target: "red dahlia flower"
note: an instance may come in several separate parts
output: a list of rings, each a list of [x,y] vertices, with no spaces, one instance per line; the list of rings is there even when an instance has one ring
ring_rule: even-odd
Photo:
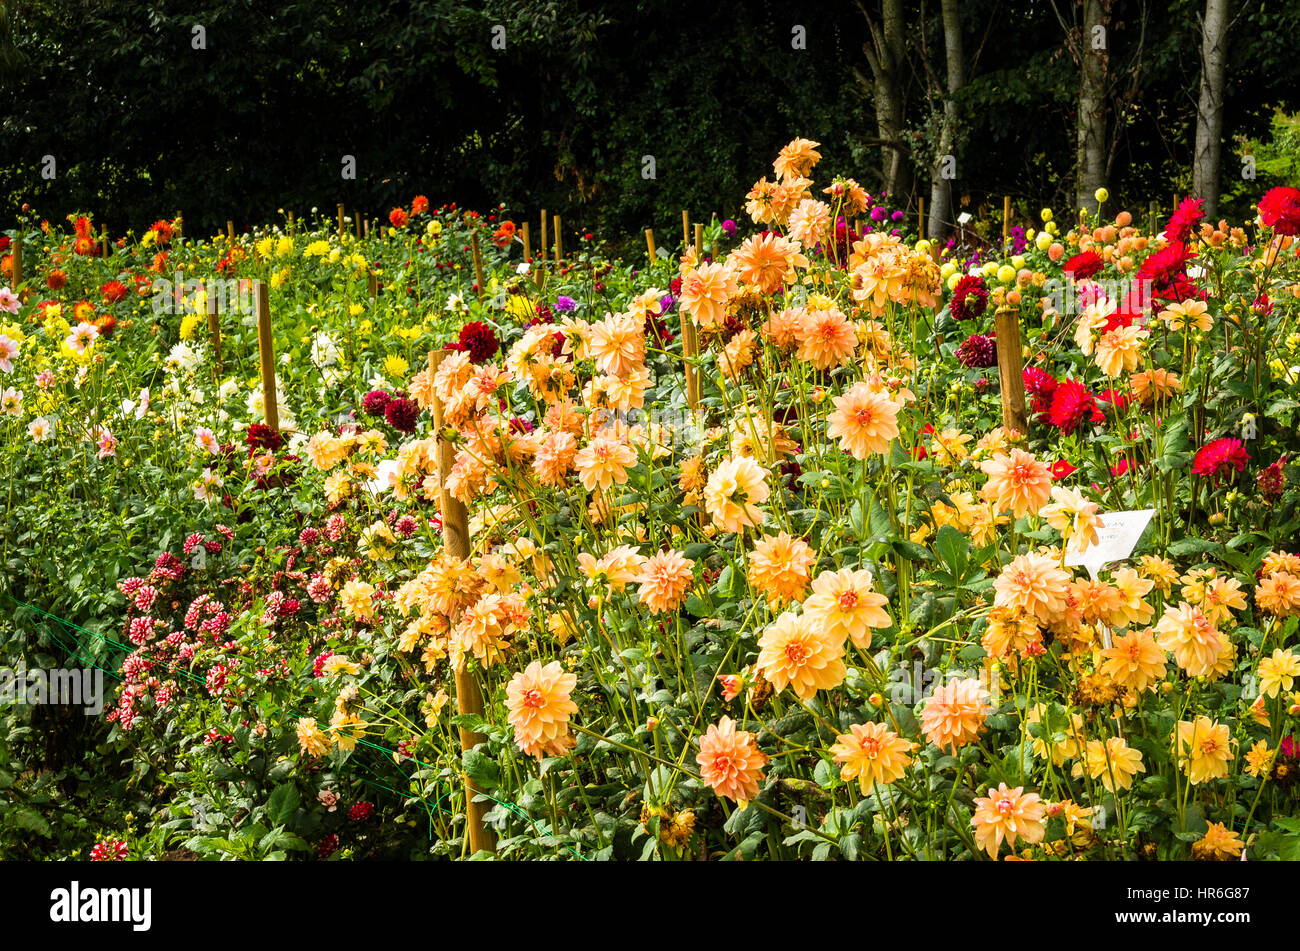
[[[1051,374],[1037,367],[1029,367],[1024,369],[1022,375],[1026,392],[1032,397],[1032,407],[1036,415],[1045,415],[1050,409],[1052,398],[1057,387],[1057,381]]]
[[[1240,439],[1225,437],[1213,441],[1205,445],[1196,453],[1193,464],[1193,474],[1216,481],[1229,475],[1229,470],[1234,469],[1239,473],[1243,471],[1250,457]]]
[[[1187,264],[1194,257],[1182,243],[1168,244],[1148,256],[1143,262],[1137,274],[1137,281],[1150,281],[1152,296],[1167,300],[1184,300],[1200,293],[1188,279],[1186,273]]]
[[[403,395],[395,395],[387,403],[384,410],[384,416],[388,423],[400,432],[408,434],[414,431],[419,412],[419,408],[416,403]]]
[[[391,396],[386,390],[372,390],[363,397],[362,408],[365,413],[370,416],[382,416]]]
[[[245,441],[250,453],[260,450],[277,451],[283,444],[283,436],[276,430],[264,424],[253,423],[249,427]]]
[[[1077,381],[1068,378],[1059,382],[1053,394],[1048,411],[1048,421],[1063,433],[1068,434],[1075,432],[1086,419],[1096,422],[1104,419],[1098,411],[1093,397],[1085,386]]]
[[[1086,280],[1101,271],[1104,266],[1103,260],[1100,255],[1092,251],[1086,251],[1078,254],[1069,259],[1063,267],[1064,272],[1076,281]]]
[[[1288,187],[1276,187],[1266,192],[1257,205],[1263,225],[1274,228],[1277,234],[1293,236],[1300,235],[1300,189]]]
[[[1194,232],[1198,223],[1206,217],[1202,207],[1204,199],[1196,199],[1189,197],[1181,202],[1175,210],[1170,219],[1164,232],[1164,237],[1172,244],[1183,244]]]
[[[1268,501],[1272,502],[1277,500],[1281,495],[1286,484],[1286,479],[1283,469],[1286,459],[1286,455],[1263,469],[1256,478],[1256,484],[1262,496]]]
[[[1059,459],[1049,469],[1053,479],[1058,481],[1067,478],[1077,471],[1077,468],[1064,459]]]
[[[972,334],[957,348],[956,357],[961,364],[969,368],[987,368],[995,366],[997,362],[996,344],[992,337],[979,334]]]
[[[409,219],[407,214],[401,207],[396,207],[391,210],[389,216],[390,224],[395,228],[404,228],[407,224]]]
[[[966,275],[960,279],[954,289],[949,307],[950,313],[954,319],[960,322],[976,319],[982,315],[986,308],[989,295],[982,278],[972,275]]]
[[[472,363],[482,363],[492,358],[499,351],[499,343],[493,329],[482,321],[472,321],[462,326],[458,339],[458,349],[469,352]]]

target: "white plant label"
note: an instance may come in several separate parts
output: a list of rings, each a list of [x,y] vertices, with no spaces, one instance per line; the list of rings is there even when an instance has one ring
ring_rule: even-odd
[[[1083,551],[1078,550],[1077,535],[1066,548],[1066,566],[1085,566],[1092,579],[1096,581],[1099,570],[1107,564],[1127,558],[1133,551],[1154,514],[1154,509],[1103,513],[1099,515],[1100,525],[1097,530],[1098,541]],[[1101,628],[1104,646],[1109,649],[1112,645],[1111,632],[1104,624]]]

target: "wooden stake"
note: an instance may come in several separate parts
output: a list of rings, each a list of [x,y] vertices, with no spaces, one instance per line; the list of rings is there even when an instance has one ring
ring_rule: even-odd
[[[690,225],[689,212],[686,210],[682,210],[683,243],[684,253],[690,248]]]
[[[107,227],[102,225],[101,235],[102,257],[106,260],[110,254],[110,241]]]
[[[373,299],[377,298],[379,290],[379,282],[377,276],[373,270],[367,270],[367,289],[369,296]]]
[[[1023,379],[1023,355],[1019,323],[1019,314],[1016,308],[1005,305],[998,308],[995,314],[996,344],[1004,427],[1028,435],[1028,430]]]
[[[530,222],[524,221],[522,227],[523,252],[525,262],[530,262],[532,257],[531,235],[530,230]]]
[[[1004,196],[1003,209],[1002,235],[1004,246],[1010,237],[1011,204],[1011,200],[1009,196]]]
[[[690,315],[684,311],[680,313],[682,337],[682,347],[685,364],[684,369],[684,377],[688,407],[693,415],[697,411],[700,396],[699,389],[698,368],[692,365],[690,360],[698,354],[698,341],[696,328]]]
[[[339,237],[342,237],[344,233],[344,224],[345,212],[343,203],[339,203],[337,206],[337,224]]]
[[[693,227],[694,233],[694,248],[697,260],[698,261],[702,260],[703,250],[703,236],[704,226],[699,223],[695,223]]]
[[[483,298],[485,289],[481,255],[478,232],[474,232],[471,237],[472,256],[477,290],[477,295],[480,300]]]
[[[434,394],[431,407],[437,450],[436,454],[440,509],[444,548],[453,557],[468,558],[471,554],[466,506],[452,496],[446,486],[446,477],[454,464],[455,447],[443,434],[444,407],[441,400]],[[484,821],[489,803],[474,801],[481,790],[466,774],[465,780],[467,832],[471,852],[496,851],[495,835]],[[468,670],[458,669],[454,672],[458,715],[473,714],[482,716],[484,708],[482,695],[477,682]],[[462,751],[468,751],[484,741],[486,736],[461,727],[459,733]],[[431,380],[450,351],[441,350],[429,353],[428,370]]]
[[[653,229],[647,228],[645,231],[645,236],[648,252],[649,260],[652,265],[656,260],[656,249]]]
[[[1157,204],[1154,200],[1149,203],[1148,228],[1148,235],[1154,235],[1156,231],[1157,211]]]
[[[918,237],[922,239],[925,237],[926,227],[924,212],[925,202],[923,197],[918,197]]]
[[[223,372],[221,349],[220,326],[216,297],[211,292],[211,288],[205,285],[205,306],[209,331],[214,354],[216,371],[219,378]]]
[[[227,222],[227,232],[228,246],[233,246],[234,242],[234,235],[233,222],[229,219]]]
[[[264,408],[265,424],[275,430],[279,431],[278,409],[276,396],[274,350],[269,305],[269,288],[265,282],[259,281],[254,283],[254,291]]]
[[[23,238],[21,231],[12,243],[11,266],[11,276],[13,291],[25,301],[24,292],[20,289],[23,281]]]
[[[363,237],[368,240],[370,233],[370,220],[366,219],[363,223],[362,229]]]
[[[359,216],[355,220],[355,235],[359,240],[362,236],[362,222]]]
[[[173,229],[174,237],[179,241],[183,236],[183,218],[181,210],[177,210],[173,222]]]
[[[559,214],[553,215],[554,247],[554,259],[556,263],[561,262],[562,253],[561,218]]]
[[[288,231],[291,236],[294,233],[295,223],[295,216],[293,211],[289,211],[287,214],[288,220]]]
[[[546,257],[549,246],[548,239],[548,213],[546,209],[541,209],[541,240],[539,245],[540,253],[540,257],[544,262]]]

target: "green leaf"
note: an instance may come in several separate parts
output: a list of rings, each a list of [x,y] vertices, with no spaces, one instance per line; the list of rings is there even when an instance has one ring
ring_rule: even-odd
[[[491,725],[481,715],[474,713],[457,714],[451,718],[453,724],[459,728],[475,733],[484,734],[490,731]]]
[[[830,764],[825,760],[819,760],[814,770],[814,779],[818,785],[825,789],[830,789],[834,782],[834,778]]]
[[[890,547],[900,556],[915,562],[926,562],[933,561],[933,557],[927,549],[921,545],[910,540],[894,538],[890,540]]]
[[[266,809],[267,815],[274,824],[279,825],[287,824],[296,811],[301,801],[301,796],[295,784],[285,782],[274,790],[268,800]]]
[[[1194,554],[1217,550],[1219,547],[1217,543],[1207,539],[1187,537],[1172,543],[1168,550],[1169,554],[1176,557],[1182,557]]]
[[[495,788],[499,781],[499,767],[495,760],[476,748],[465,751],[463,758],[463,764],[466,776],[483,790]]]
[[[19,829],[30,831],[47,838],[51,836],[51,830],[47,821],[36,810],[29,807],[22,807],[11,813],[11,818],[14,825]]]
[[[968,562],[970,546],[968,538],[950,525],[946,524],[940,527],[933,544],[933,549],[956,576],[960,577],[963,573]]]
[[[850,861],[855,861],[858,859],[861,842],[861,836],[857,833],[850,833],[840,837],[838,841],[839,848],[843,856]]]

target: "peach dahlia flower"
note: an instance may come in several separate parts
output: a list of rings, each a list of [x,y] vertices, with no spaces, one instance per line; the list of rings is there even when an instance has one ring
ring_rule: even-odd
[[[1027,452],[1012,448],[1009,455],[999,453],[979,467],[989,477],[982,489],[983,497],[999,511],[1011,511],[1016,518],[1038,512],[1051,498],[1051,473],[1049,467]]]
[[[763,768],[768,761],[767,755],[758,750],[753,733],[736,729],[736,722],[725,716],[716,724],[711,724],[704,736],[699,739],[700,751],[696,758],[702,780],[721,796],[740,801],[748,801],[757,796]]]
[[[856,459],[863,460],[873,453],[888,454],[890,441],[899,435],[897,416],[900,406],[883,394],[873,391],[868,382],[855,383],[843,396],[833,398],[835,409],[827,418],[827,438],[837,439],[841,448],[851,453]]]
[[[576,676],[565,672],[560,662],[554,661],[544,666],[534,660],[524,671],[515,674],[507,686],[508,719],[515,733],[516,743],[522,751],[540,760],[548,755],[561,756],[575,744],[568,730],[569,716],[579,708],[570,699],[570,694],[576,684]]]
[[[843,643],[812,618],[786,611],[765,629],[758,642],[759,651],[757,666],[765,679],[772,683],[778,693],[789,686],[800,700],[810,700],[818,690],[832,689],[843,682],[846,672],[843,660]]]
[[[1037,793],[1023,793],[1023,787],[1009,789],[1004,782],[996,789],[989,788],[989,796],[974,799],[976,808],[972,818],[976,843],[991,857],[995,858],[1004,839],[1011,848],[1021,838],[1032,844],[1042,840],[1045,833],[1044,817],[1046,809]]]
[[[982,685],[974,677],[952,681],[936,688],[924,707],[922,713],[922,730],[928,741],[939,748],[951,752],[976,740],[991,709],[982,699]]]

